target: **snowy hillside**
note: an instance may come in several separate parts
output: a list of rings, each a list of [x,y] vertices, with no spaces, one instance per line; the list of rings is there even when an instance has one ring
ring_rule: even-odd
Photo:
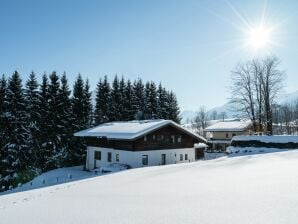
[[[39,223],[48,224],[57,223],[70,224],[87,223],[118,224],[134,224],[157,223],[164,224],[187,223],[220,224],[224,223],[235,224],[258,223],[263,224],[284,223],[293,224],[298,222],[297,208],[298,204],[298,150],[259,155],[234,157],[230,158],[224,157],[218,159],[185,164],[163,166],[135,169],[108,175],[102,176],[30,191],[0,196],[0,211],[1,223],[20,224],[18,223],[29,224]]]

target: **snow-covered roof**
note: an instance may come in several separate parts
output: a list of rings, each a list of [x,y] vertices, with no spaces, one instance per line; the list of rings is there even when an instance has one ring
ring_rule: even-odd
[[[198,148],[206,148],[209,146],[204,143],[197,143],[193,145],[195,146],[193,147]]]
[[[214,124],[204,129],[206,130],[203,131],[210,132],[217,132],[232,131],[236,131],[234,132],[240,131],[244,131],[249,127],[251,126],[251,121],[223,121]]]
[[[137,138],[145,135],[149,133],[167,125],[170,125],[175,127],[186,133],[191,135],[196,138],[206,142],[206,139],[200,136],[195,133],[190,131],[176,123],[170,120],[157,119],[153,120],[143,120],[125,121],[121,121],[105,123],[95,127],[74,133],[74,136],[81,137],[105,137],[110,139],[133,140]]]
[[[232,141],[258,141],[268,143],[287,143],[291,142],[294,143],[298,143],[298,136],[296,135],[292,136],[286,135],[278,135],[268,136],[262,135],[264,136],[236,136],[232,138]]]

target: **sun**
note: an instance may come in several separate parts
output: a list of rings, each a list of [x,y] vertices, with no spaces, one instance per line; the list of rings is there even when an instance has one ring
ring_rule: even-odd
[[[264,26],[259,26],[254,28],[253,29],[252,27],[248,33],[249,35],[248,42],[249,40],[249,45],[253,47],[256,50],[268,47],[271,41],[270,40],[271,37],[270,30],[265,28]]]

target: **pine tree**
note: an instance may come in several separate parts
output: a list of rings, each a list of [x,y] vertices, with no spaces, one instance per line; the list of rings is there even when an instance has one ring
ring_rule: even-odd
[[[124,121],[128,120],[127,114],[125,114],[125,112],[127,105],[126,92],[125,94],[126,85],[125,81],[123,75],[119,83],[119,99],[118,106],[119,112],[118,119],[116,120]]]
[[[5,111],[4,106],[5,99],[6,95],[7,83],[7,81],[4,75],[2,75],[2,77],[0,81],[0,114],[1,114]]]
[[[84,83],[82,78],[80,74],[79,74],[74,84],[73,90],[72,103],[72,111],[74,119],[74,131],[82,130],[85,127],[84,122],[85,124],[84,117]]]
[[[72,138],[73,132],[72,134],[73,129],[72,127],[74,120],[72,116],[71,102],[70,97],[71,91],[69,90],[68,81],[66,77],[66,76],[65,72],[60,79],[61,83],[61,88],[60,86],[58,96],[59,108],[59,119],[57,125],[57,129],[60,129],[59,134],[60,142],[58,150],[58,155],[55,155],[56,159],[57,166],[60,167],[67,166],[71,165],[75,160],[76,162],[76,158],[73,159],[72,156],[73,154],[70,145]]]
[[[111,113],[110,120],[113,121],[119,121],[121,117],[120,104],[121,106],[121,96],[120,92],[119,81],[117,75],[116,75],[113,81],[112,86],[111,94],[110,113]]]
[[[152,82],[146,82],[145,89],[145,101],[144,118],[147,119],[152,119],[157,118],[157,106],[158,108],[157,101],[157,96],[156,87],[155,83],[151,81]]]
[[[38,139],[39,149],[37,157],[38,157],[38,165],[43,171],[47,171],[53,167],[49,162],[50,159],[52,155],[52,145],[50,141],[50,137],[48,134],[50,131],[50,127],[49,123],[51,123],[49,119],[50,119],[49,102],[50,95],[49,94],[49,84],[48,79],[46,74],[44,74],[42,78],[42,82],[39,89],[38,107],[41,115],[38,120]]]
[[[8,81],[7,92],[4,104],[8,111],[3,115],[4,131],[4,135],[2,140],[7,143],[3,147],[3,156],[4,160],[2,164],[3,168],[2,175],[2,181],[6,188],[10,185],[15,178],[17,178],[19,172],[28,168],[28,146],[26,142],[29,136],[29,132],[25,129],[26,121],[26,116],[24,95],[22,87],[22,81],[17,71],[15,71],[12,76]]]
[[[111,94],[110,85],[108,81],[107,76],[105,76],[103,81],[100,79],[99,83],[97,84],[96,95],[96,104],[94,116],[95,118],[95,124],[101,124],[107,122],[111,120],[111,116],[110,101],[111,101],[110,94]]]
[[[59,78],[56,73],[57,72],[53,72],[50,76],[50,81],[48,89],[49,96],[48,107],[48,128],[47,132],[48,138],[47,146],[48,148],[51,152],[50,157],[47,158],[46,165],[47,169],[51,169],[59,167],[58,166],[58,158],[61,157],[61,134],[63,126],[60,125],[61,113],[60,103],[59,98],[60,85]]]
[[[137,79],[139,80],[134,81],[133,87],[132,102],[132,109],[134,116],[134,117],[136,120],[140,120],[144,119],[144,115],[145,103],[144,98],[145,100],[144,85],[141,79]]]
[[[125,120],[132,120],[136,118],[134,116],[135,114],[133,110],[133,92],[133,88],[130,80],[127,80],[127,82],[124,91],[125,97],[124,106],[124,110],[123,112]]]
[[[167,93],[165,89],[165,88],[162,87],[161,82],[158,87],[157,94],[157,105],[158,103],[157,112],[157,117],[161,119],[167,119],[169,118],[169,114],[167,110],[167,109],[169,106],[167,100]]]
[[[5,101],[7,89],[7,82],[5,76],[3,75],[0,81],[0,140],[0,170],[2,171],[0,174],[0,193],[2,190],[2,186],[5,187],[4,173],[2,173],[5,169],[7,166],[7,164],[5,164],[5,161],[4,147],[6,143],[4,140],[5,133],[4,128],[5,130],[5,124],[4,119],[3,121],[5,115],[6,109]]]
[[[35,167],[39,167],[37,163],[38,162],[38,158],[37,157],[39,152],[38,135],[38,123],[40,115],[41,115],[39,109],[39,99],[38,86],[35,74],[32,72],[29,77],[29,78],[26,83],[26,87],[24,92],[26,105],[26,110],[27,118],[26,125],[28,130],[30,134],[29,139],[27,140],[29,148],[30,160],[34,165]]]
[[[93,112],[92,99],[92,94],[90,90],[89,80],[87,79],[85,83],[84,90],[84,98],[83,102],[84,108],[84,128],[88,128],[92,126],[93,122],[93,115],[92,110]]]
[[[167,97],[168,105],[169,106],[167,111],[169,112],[169,119],[174,121],[178,123],[180,123],[181,120],[180,115],[180,108],[179,108],[176,96],[176,95],[171,91],[167,93]]]
[[[88,128],[91,124],[91,115],[92,111],[91,98],[91,93],[89,90],[89,84],[87,79],[85,86],[83,81],[81,75],[79,74],[73,88],[72,106],[73,118],[74,118],[73,123],[73,132]],[[71,150],[70,154],[69,154],[71,165],[78,165],[84,162],[86,146],[84,140],[78,138],[72,137],[69,146]]]

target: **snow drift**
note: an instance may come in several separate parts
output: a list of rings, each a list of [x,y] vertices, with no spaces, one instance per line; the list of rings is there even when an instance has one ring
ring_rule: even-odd
[[[20,223],[29,224],[39,223],[48,224],[56,223],[71,224],[85,223],[122,224],[143,224],[152,223],[163,224],[168,223],[173,224],[180,223],[220,224],[224,223],[235,224],[246,224],[250,223],[259,224],[278,224],[282,223],[293,224],[298,223],[298,150],[290,151],[228,158],[224,157],[218,159],[185,164],[181,164],[134,169],[103,176],[95,177],[70,183],[24,192],[0,196],[0,213],[1,223],[16,224]]]

